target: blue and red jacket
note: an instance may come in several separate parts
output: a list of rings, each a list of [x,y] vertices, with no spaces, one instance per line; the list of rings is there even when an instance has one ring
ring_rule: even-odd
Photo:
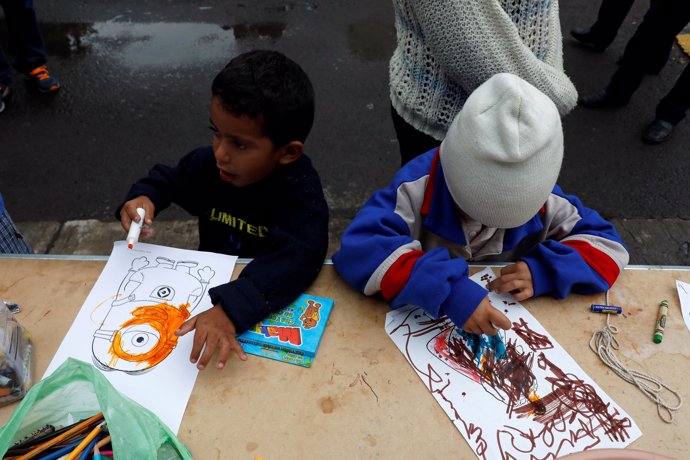
[[[394,309],[408,304],[420,307],[436,318],[446,315],[457,325],[463,325],[489,292],[469,279],[468,262],[526,262],[531,272],[535,296],[550,294],[559,299],[571,293],[591,294],[608,290],[628,262],[628,253],[614,226],[593,210],[586,208],[577,197],[564,194],[557,185],[538,214],[520,227],[505,229],[488,228],[460,213],[447,188],[438,155],[434,149],[408,163],[397,174],[389,186],[376,192],[367,202],[344,233],[340,249],[333,257],[335,268],[346,281],[366,295],[381,293]]]

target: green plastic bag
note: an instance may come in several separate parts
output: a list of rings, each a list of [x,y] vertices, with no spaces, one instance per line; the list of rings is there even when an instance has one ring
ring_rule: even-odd
[[[109,429],[115,458],[130,459],[186,460],[193,458],[187,449],[155,414],[119,392],[110,383],[94,366],[69,357],[53,374],[34,385],[18,406],[9,420],[0,430],[0,458],[18,440],[47,424],[67,425],[66,417],[69,413],[75,422],[102,412]]]

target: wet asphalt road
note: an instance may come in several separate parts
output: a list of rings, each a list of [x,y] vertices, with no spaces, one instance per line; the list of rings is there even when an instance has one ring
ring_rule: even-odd
[[[71,220],[89,218],[108,220],[131,183],[144,174],[154,162],[173,163],[187,151],[211,141],[207,126],[211,80],[232,56],[254,48],[278,49],[298,61],[312,78],[317,96],[317,118],[306,148],[320,172],[334,217],[350,217],[372,191],[386,184],[400,163],[388,103],[387,64],[395,42],[391,3],[387,1],[217,1],[192,2],[155,0],[138,2],[34,0],[49,53],[49,67],[64,85],[58,96],[42,96],[28,92],[17,75],[13,103],[0,117],[0,190],[15,221]],[[641,129],[653,118],[655,104],[671,87],[687,59],[677,48],[661,74],[647,78],[629,106],[618,110],[592,111],[578,107],[564,119],[566,150],[560,185],[609,218],[689,218],[690,122],[680,124],[669,143],[651,147],[640,142]],[[580,91],[585,93],[604,85],[615,68],[615,62],[645,11],[646,0],[638,1],[611,48],[598,55],[575,45],[566,34],[572,27],[591,23],[599,2],[572,0],[561,2],[566,69]],[[168,211],[162,219],[187,218],[181,210]],[[5,48],[6,29],[0,25],[0,38]]]

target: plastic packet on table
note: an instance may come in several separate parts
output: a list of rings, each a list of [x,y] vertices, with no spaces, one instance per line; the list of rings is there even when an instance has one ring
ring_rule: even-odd
[[[24,396],[31,386],[32,382],[31,370],[32,364],[32,348],[31,337],[28,331],[18,323],[14,315],[7,306],[4,301],[0,300],[0,406],[8,404],[20,399]]]

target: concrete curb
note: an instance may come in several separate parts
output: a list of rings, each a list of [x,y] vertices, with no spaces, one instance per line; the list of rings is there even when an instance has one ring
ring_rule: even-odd
[[[23,222],[16,223],[33,247],[35,252],[41,254],[66,255],[109,255],[114,241],[125,239],[125,234],[118,222],[106,222],[90,219],[69,221],[62,223],[51,221]],[[611,219],[627,245],[631,255],[630,264],[641,265],[664,265],[685,266],[690,265],[690,221],[678,219]],[[166,221],[160,220],[155,223],[153,236],[145,241],[156,244],[187,249],[196,249],[198,244],[197,220]],[[339,247],[340,238],[350,219],[333,217],[330,224],[331,232],[328,257]]]

